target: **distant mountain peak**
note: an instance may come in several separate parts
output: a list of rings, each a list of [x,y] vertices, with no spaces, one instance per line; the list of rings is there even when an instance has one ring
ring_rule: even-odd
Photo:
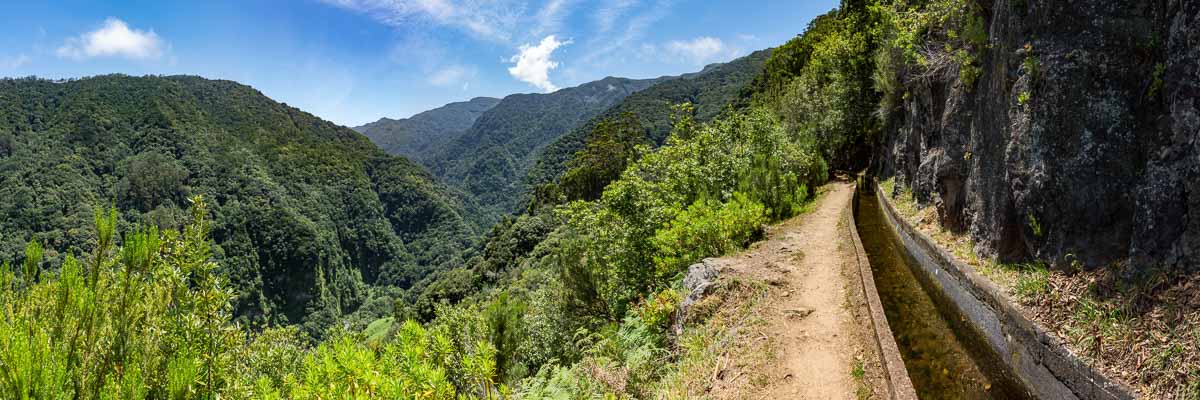
[[[466,130],[470,128],[478,117],[498,104],[502,100],[490,97],[476,97],[467,101],[450,103],[443,106],[416,114],[409,118],[393,119],[384,117],[375,122],[354,128],[384,150],[391,154],[402,155],[419,162],[432,153],[431,149],[440,148]]]

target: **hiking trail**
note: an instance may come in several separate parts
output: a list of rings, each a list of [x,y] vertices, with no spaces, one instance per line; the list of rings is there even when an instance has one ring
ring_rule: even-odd
[[[853,182],[834,181],[823,188],[811,211],[768,228],[766,239],[743,252],[718,259],[724,274],[765,281],[771,287],[767,298],[756,312],[766,324],[758,329],[775,351],[775,356],[767,365],[767,381],[758,383],[734,382],[714,385],[713,396],[722,398],[857,399],[870,394],[881,379],[876,355],[870,341],[870,325],[858,280],[854,250],[843,218],[854,191]]]

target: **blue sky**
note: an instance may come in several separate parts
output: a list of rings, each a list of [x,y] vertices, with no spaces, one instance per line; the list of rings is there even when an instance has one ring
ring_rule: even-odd
[[[802,31],[810,19],[837,6],[836,0],[724,1],[678,0],[299,0],[212,0],[204,1],[36,1],[7,3],[0,25],[0,76],[63,78],[112,73],[143,74],[192,74],[247,83],[273,98],[338,123],[353,126],[385,117],[403,117],[447,103],[476,97],[550,91],[610,76],[645,78],[696,71],[707,63],[727,61],[754,50],[778,45]]]

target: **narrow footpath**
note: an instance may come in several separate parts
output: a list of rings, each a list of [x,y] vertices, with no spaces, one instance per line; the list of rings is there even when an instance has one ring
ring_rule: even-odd
[[[768,297],[756,312],[765,324],[761,331],[775,353],[762,372],[769,378],[761,382],[724,386],[715,395],[720,398],[777,399],[838,399],[881,398],[882,375],[871,340],[870,324],[859,282],[858,269],[844,218],[855,189],[851,182],[835,181],[827,185],[811,211],[768,229],[768,238],[743,253],[719,259],[724,271],[732,276],[764,281],[771,287]]]

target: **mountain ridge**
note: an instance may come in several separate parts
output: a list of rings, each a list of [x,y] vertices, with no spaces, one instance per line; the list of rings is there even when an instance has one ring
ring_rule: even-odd
[[[579,124],[602,112],[631,94],[660,82],[663,78],[637,80],[625,78],[607,78],[545,94],[515,94],[507,96],[497,105],[481,115],[471,127],[431,159],[427,165],[432,172],[450,185],[458,187],[473,195],[485,212],[495,218],[518,209],[525,189],[521,181],[544,147]]]
[[[404,156],[420,163],[430,154],[431,149],[440,148],[463,132],[471,127],[479,116],[499,103],[502,99],[480,96],[466,101],[449,103],[439,107],[421,112],[407,118],[393,119],[385,117],[373,122],[352,128],[365,136],[389,154]]]
[[[565,171],[570,160],[586,145],[590,132],[604,119],[614,119],[627,112],[635,114],[647,138],[657,145],[666,138],[671,128],[671,105],[687,102],[693,105],[696,119],[702,122],[714,118],[727,107],[744,97],[743,93],[762,70],[772,49],[763,49],[724,63],[708,64],[700,71],[664,79],[653,86],[627,97],[609,109],[562,135],[546,146],[545,150],[524,178],[525,187],[533,187],[552,182]]]

